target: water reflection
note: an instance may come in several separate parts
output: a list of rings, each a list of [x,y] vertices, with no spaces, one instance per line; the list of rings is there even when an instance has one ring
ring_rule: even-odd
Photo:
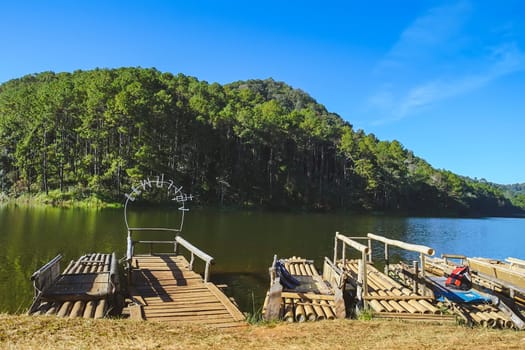
[[[213,282],[227,284],[243,310],[250,311],[261,304],[268,285],[268,268],[275,253],[280,257],[299,256],[314,259],[319,269],[325,256],[332,256],[335,231],[350,236],[364,236],[369,232],[409,242],[426,245],[436,249],[436,254],[449,253],[498,258],[503,259],[509,256],[525,259],[525,220],[499,218],[477,219],[425,218],[410,218],[339,213],[329,214],[303,213],[279,213],[236,211],[224,211],[212,209],[192,209],[185,218],[183,237],[215,258],[215,265],[211,268]],[[125,255],[126,231],[122,210],[110,209],[99,210],[40,208],[24,208],[5,206],[0,208],[0,311],[14,312],[26,310],[32,297],[32,287],[29,279],[32,272],[59,253],[64,255],[64,264],[88,252],[116,252],[119,258]],[[167,227],[178,219],[176,210],[151,208],[130,211],[129,216],[132,226],[144,226]],[[391,261],[402,259],[409,261],[418,258],[399,249],[390,248]],[[138,234],[133,238],[154,240],[167,238],[174,233],[143,233]],[[382,262],[384,251],[382,243],[375,243],[373,247],[374,261]],[[167,245],[163,250],[168,251],[173,248]],[[146,251],[148,247],[141,247],[138,251]],[[203,268],[197,264],[196,269]]]

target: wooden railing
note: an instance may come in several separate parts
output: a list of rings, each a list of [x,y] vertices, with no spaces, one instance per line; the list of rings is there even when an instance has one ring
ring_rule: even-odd
[[[149,228],[131,228],[128,232],[128,243],[127,254],[128,266],[131,272],[131,262],[134,255],[135,244],[149,244],[150,248],[149,254],[153,254],[153,245],[158,244],[168,244],[173,245],[173,251],[175,254],[179,254],[179,246],[184,247],[190,254],[190,259],[188,268],[192,271],[196,256],[205,262],[204,282],[209,282],[210,268],[214,260],[212,257],[193,245],[179,235],[175,236],[174,240],[142,240],[132,241],[132,231],[159,231],[178,232],[178,230]]]
[[[362,297],[368,294],[367,277],[367,256],[369,253],[369,247],[362,244],[348,237],[343,235],[336,231],[334,242],[334,254],[333,263],[336,267],[337,263],[339,246],[338,242],[341,241],[341,257],[343,269],[345,268],[346,264],[346,251],[347,247],[353,248],[361,252],[362,258],[358,261],[357,292],[357,297],[360,302],[364,301]]]

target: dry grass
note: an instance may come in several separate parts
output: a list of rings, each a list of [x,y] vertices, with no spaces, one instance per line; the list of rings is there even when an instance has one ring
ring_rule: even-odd
[[[525,332],[502,330],[472,329],[460,326],[394,321],[359,321],[347,320],[297,324],[254,325],[238,331],[222,331],[200,326],[177,324],[165,324],[150,322],[137,322],[125,320],[104,320],[60,319],[53,317],[39,317],[0,315],[0,349],[7,349],[253,349],[443,349],[525,349]]]

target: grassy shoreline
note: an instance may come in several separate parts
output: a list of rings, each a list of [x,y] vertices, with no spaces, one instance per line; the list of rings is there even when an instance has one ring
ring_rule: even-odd
[[[63,319],[45,316],[37,317],[0,314],[0,348],[7,349],[182,349],[338,349],[519,349],[525,348],[525,332],[510,330],[498,330],[478,328],[469,328],[457,325],[380,320],[365,321],[357,320],[342,320],[295,324],[281,323],[265,325],[252,325],[238,331],[226,331],[195,325],[129,321],[131,320],[101,320]]]

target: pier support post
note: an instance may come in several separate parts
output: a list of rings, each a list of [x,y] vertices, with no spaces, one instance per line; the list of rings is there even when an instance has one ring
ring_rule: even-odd
[[[417,261],[413,261],[414,276],[413,283],[413,288],[412,288],[414,293],[418,294],[418,290],[419,286],[418,285],[419,271],[419,262]]]

